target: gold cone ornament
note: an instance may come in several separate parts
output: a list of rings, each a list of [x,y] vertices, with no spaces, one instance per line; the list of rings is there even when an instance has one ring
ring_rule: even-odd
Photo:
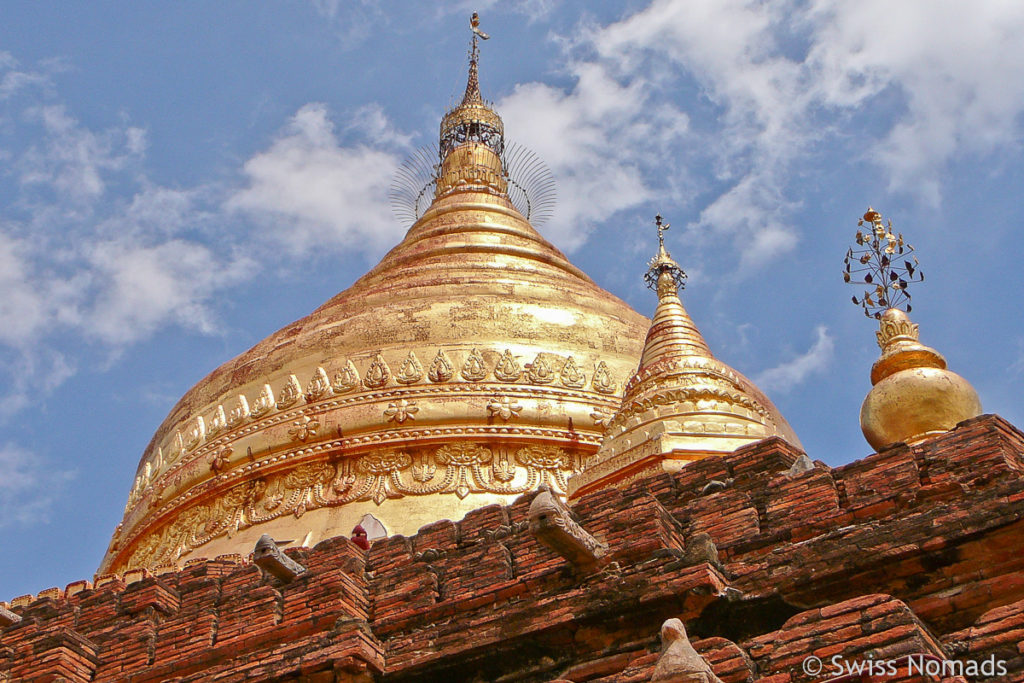
[[[775,435],[800,449],[800,441],[775,406],[750,380],[713,356],[711,351],[678,296],[687,276],[665,249],[663,234],[668,227],[658,215],[655,220],[659,234],[659,250],[644,278],[649,287],[657,292],[659,302],[649,328],[639,367],[626,386],[621,406],[610,420],[598,455],[584,465],[584,471],[569,480],[570,499],[607,486],[621,486],[656,471],[673,471],[704,457],[729,453],[742,446]]]

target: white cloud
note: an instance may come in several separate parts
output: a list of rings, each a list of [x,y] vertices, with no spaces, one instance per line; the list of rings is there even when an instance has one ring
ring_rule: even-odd
[[[378,106],[356,110],[344,130],[363,141],[351,147],[340,147],[324,107],[312,104],[301,109],[267,151],[253,157],[243,168],[250,185],[226,199],[212,187],[177,189],[154,185],[130,165],[141,166],[145,150],[143,132],[123,125],[98,133],[81,126],[62,106],[30,107],[28,121],[41,123],[44,141],[23,151],[15,160],[21,174],[19,186],[29,192],[41,184],[53,191],[49,196],[21,200],[28,214],[0,225],[0,374],[7,378],[0,400],[0,413],[8,416],[51,391],[74,372],[75,360],[58,353],[53,345],[70,331],[100,349],[118,351],[171,325],[207,335],[218,331],[215,304],[222,290],[250,279],[268,253],[259,242],[242,245],[245,235],[231,234],[229,209],[258,217],[276,254],[283,243],[297,256],[318,248],[378,251],[394,242],[400,231],[391,214],[386,194],[397,159],[393,149],[409,145],[409,137],[396,130]],[[123,174],[117,193],[106,191],[112,174]]]
[[[902,94],[906,111],[895,120],[885,137],[872,145],[869,154],[889,172],[891,189],[916,192],[933,204],[939,204],[939,172],[949,159],[961,153],[989,153],[1003,144],[1020,141],[1020,118],[1024,105],[1024,4],[1013,2],[964,3],[953,0],[920,0],[892,5],[879,0],[869,0],[854,5],[836,0],[817,0],[808,16],[817,32],[807,60],[821,101],[834,106],[867,107],[887,88],[895,88]]]
[[[1020,375],[1024,374],[1024,338],[1017,338],[1017,347],[1018,351],[1016,360],[1008,367],[1015,375]]]
[[[69,473],[55,473],[36,455],[11,443],[0,446],[0,528],[12,525],[45,522],[51,505],[66,483],[74,475]]]
[[[0,300],[0,342],[9,345],[19,345],[38,334],[53,314],[51,307],[54,302],[38,287],[39,283],[32,276],[32,268],[27,259],[28,248],[24,241],[0,231],[0,291],[4,292]]]
[[[362,44],[369,38],[379,31],[380,25],[389,21],[391,13],[381,4],[374,0],[311,0],[311,4],[316,12],[329,21],[330,26],[336,31],[342,49],[354,49]]]
[[[0,51],[0,101],[5,100],[24,88],[31,86],[44,86],[49,84],[49,80],[46,75],[39,72],[20,70],[16,59],[8,52]]]
[[[56,389],[75,373],[74,360],[59,352],[41,345],[31,349],[22,349],[20,353],[12,354],[4,354],[0,348],[0,376],[6,376],[7,380],[4,391],[0,393],[0,420],[7,418],[30,406]]]
[[[139,236],[175,236],[187,229],[198,227],[201,223],[212,220],[212,213],[201,206],[203,199],[202,193],[196,190],[183,190],[151,185],[147,183],[132,196],[127,206],[120,212],[100,224],[98,232],[106,236],[123,237],[127,234]]]
[[[554,0],[519,0],[508,5],[511,11],[526,17],[530,23],[538,21],[546,17],[556,8],[557,4]]]
[[[441,21],[449,31],[452,25],[450,17],[461,18],[459,26],[468,29],[468,20],[473,12],[479,12],[483,22],[481,27],[486,32],[496,25],[495,20],[500,20],[500,14],[512,13],[525,17],[531,24],[550,15],[558,4],[553,0],[453,0],[442,3],[407,2],[382,4],[374,0],[310,0],[313,9],[328,21],[337,34],[343,48],[351,49],[372,36],[380,34],[383,27],[389,24],[401,24],[408,28],[415,27],[418,31],[433,30]]]
[[[834,341],[825,326],[818,326],[815,331],[816,340],[808,351],[784,363],[760,373],[754,381],[764,391],[785,393],[804,381],[813,374],[821,372],[827,368],[832,359],[834,351]]]
[[[700,87],[700,98],[718,109],[718,119],[701,135],[724,189],[709,198],[699,220],[691,227],[689,237],[730,236],[745,265],[764,263],[782,254],[794,242],[786,218],[795,203],[785,189],[805,155],[814,154],[824,140],[851,147],[851,156],[878,165],[888,179],[890,191],[904,191],[928,203],[938,204],[944,165],[959,155],[990,152],[1020,143],[1024,93],[1024,4],[910,0],[894,6],[882,0],[854,3],[832,0],[752,2],[748,0],[657,0],[619,22],[591,30],[578,44],[623,82],[646,81],[673,88],[692,80]]]
[[[7,185],[9,200],[0,211],[0,396],[0,417],[8,417],[48,394],[74,373],[90,343],[98,350],[115,351],[150,336],[169,324],[209,334],[217,329],[210,304],[223,289],[248,277],[250,261],[230,236],[222,233],[211,247],[209,227],[219,209],[205,188],[181,190],[152,185],[140,172],[145,153],[145,132],[123,123],[98,132],[81,125],[61,104],[39,105],[37,93],[28,92],[9,103],[18,112],[0,132],[0,145],[6,145],[14,182]],[[59,350],[70,332],[78,340],[75,353]]]
[[[224,287],[248,278],[253,271],[252,264],[248,259],[219,254],[202,244],[180,240],[172,240],[152,245],[146,245],[124,241],[103,242],[90,247],[88,255],[92,276],[97,285],[97,292],[83,321],[88,333],[113,346],[120,346],[147,338],[164,325],[173,324],[207,334],[217,331],[216,318],[206,304]]]
[[[217,202],[221,196],[207,188],[174,189],[141,182],[142,186],[125,205],[97,225],[93,241],[79,249],[88,279],[89,299],[83,307],[81,325],[87,334],[105,344],[118,347],[146,339],[164,326],[172,325],[206,334],[217,333],[216,315],[211,305],[225,288],[250,279],[258,270],[252,248],[244,249],[232,234]]]
[[[550,167],[557,181],[558,205],[544,232],[562,247],[571,250],[584,242],[595,224],[609,219],[617,212],[647,203],[670,183],[672,163],[663,148],[680,139],[687,130],[688,118],[674,107],[653,101],[645,81],[639,78],[627,84],[620,83],[600,63],[574,62],[569,69],[576,82],[570,92],[541,83],[519,84],[512,93],[496,104],[510,138],[529,147]]]
[[[22,185],[45,183],[55,191],[45,201],[27,200],[31,212],[26,221],[9,221],[0,232],[0,285],[6,295],[0,301],[0,343],[16,349],[25,357],[14,363],[25,369],[47,364],[32,359],[39,341],[72,330],[109,345],[119,346],[146,338],[163,325],[174,324],[204,332],[213,331],[212,318],[205,305],[218,290],[242,278],[247,259],[235,256],[228,240],[221,241],[215,250],[196,240],[182,239],[181,232],[200,230],[210,214],[198,205],[201,193],[153,186],[134,173],[128,179],[134,189],[124,201],[103,197],[108,178],[144,156],[144,132],[126,125],[97,133],[82,126],[60,106],[29,107],[29,119],[43,123],[44,143],[28,147],[16,161]]]
[[[51,248],[45,237],[34,234],[32,230],[24,226],[11,225],[0,229],[0,293],[0,344],[23,350],[31,349],[34,343],[57,327],[75,323],[78,318],[77,309],[81,300],[81,279],[75,272],[66,272],[61,261],[65,256],[58,247]]]
[[[376,252],[392,244],[402,233],[390,210],[387,193],[400,150],[407,148],[411,137],[395,129],[378,105],[354,110],[341,133],[356,142],[342,147],[324,107],[314,104],[301,108],[269,148],[248,161],[242,170],[248,186],[227,192],[212,185],[181,189],[155,185],[144,177],[145,130],[122,123],[98,130],[83,125],[50,95],[26,90],[4,104],[14,113],[0,130],[0,147],[8,158],[10,200],[0,211],[0,397],[0,416],[8,417],[46,395],[67,379],[90,350],[116,353],[171,326],[205,334],[218,332],[216,305],[221,292],[259,273],[258,261],[278,257],[284,244],[293,256],[305,256],[313,250]],[[232,211],[243,211],[267,230],[256,235],[233,230]],[[58,351],[70,333],[82,342],[72,354]],[[0,77],[13,62],[0,54]]]
[[[392,215],[387,195],[392,176],[401,159],[391,146],[385,146],[390,140],[399,147],[407,143],[408,138],[396,133],[381,112],[375,108],[359,110],[347,130],[369,141],[343,147],[339,142],[325,106],[321,104],[307,104],[299,110],[268,150],[252,157],[243,166],[249,185],[231,196],[226,205],[229,210],[244,212],[264,226],[270,238],[295,256],[325,248],[374,253],[380,252],[401,237],[402,229]]]
[[[122,170],[131,162],[139,159],[145,150],[145,130],[132,126],[117,127],[98,133],[83,127],[59,104],[28,109],[27,115],[30,119],[41,124],[44,130],[44,143],[28,148],[18,163],[21,183],[28,185],[44,184],[51,186],[64,197],[79,201],[90,200],[102,195],[106,187],[104,173]]]
[[[769,262],[791,250],[798,240],[786,220],[786,211],[792,207],[784,198],[774,179],[766,173],[751,173],[715,199],[702,211],[698,225],[689,226],[687,238],[697,244],[705,245],[712,240],[724,236],[732,237],[741,255],[739,271],[744,272]]]
[[[348,118],[348,122],[345,127],[345,131],[374,145],[387,150],[406,150],[412,143],[414,136],[398,131],[388,118],[383,108],[379,104],[374,103],[358,107]],[[317,127],[325,127],[328,131],[332,128],[330,122],[326,119],[327,114],[322,105],[314,104],[308,104],[296,114],[296,118],[305,112],[318,112],[323,109],[322,113],[315,118],[308,123]]]
[[[728,236],[740,253],[743,268],[763,264],[788,251],[795,240],[784,214],[792,206],[783,192],[789,161],[815,134],[801,129],[808,96],[800,66],[782,55],[780,41],[788,3],[758,3],[710,0],[656,0],[643,10],[618,23],[593,32],[590,43],[604,62],[628,76],[661,72],[670,85],[691,76],[700,88],[700,94],[721,111],[714,130],[702,132],[702,146],[725,189],[709,199],[698,220],[689,227],[687,238],[698,243]]]
[[[500,7],[502,11],[510,11],[525,17],[532,23],[548,16],[556,7],[554,0],[515,0],[511,2],[504,0],[458,0],[440,4],[438,8],[445,16],[452,15],[464,15],[467,20],[474,11],[480,11],[483,23],[481,27],[486,31],[488,29],[487,20],[490,15],[489,9]]]

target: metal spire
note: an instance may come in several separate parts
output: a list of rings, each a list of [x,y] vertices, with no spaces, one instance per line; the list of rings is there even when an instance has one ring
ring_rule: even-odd
[[[674,284],[672,295],[685,287],[687,276],[683,270],[672,258],[665,248],[664,243],[664,232],[670,228],[670,224],[662,222],[662,216],[657,214],[654,221],[658,232],[659,246],[658,254],[649,263],[649,268],[644,277],[646,285],[651,289],[657,291],[660,297],[668,292],[666,288],[671,284]],[[661,276],[666,273],[669,279],[663,280]]]

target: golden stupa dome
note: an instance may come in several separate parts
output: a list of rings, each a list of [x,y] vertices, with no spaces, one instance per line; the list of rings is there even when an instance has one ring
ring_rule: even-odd
[[[863,402],[860,415],[861,427],[867,441],[876,450],[895,442],[916,443],[934,435],[948,431],[962,421],[981,414],[982,410],[979,396],[967,380],[946,368],[946,361],[937,351],[920,343],[918,326],[900,309],[890,308],[881,314],[877,340],[883,352],[871,369],[872,388]]]
[[[640,354],[646,319],[592,281],[540,235],[514,207],[506,192],[501,119],[481,101],[476,83],[477,53],[475,41],[465,101],[444,118],[435,199],[402,240],[367,274],[305,318],[291,324],[212,372],[179,400],[144,451],[125,513],[99,570],[104,573],[181,564],[189,559],[250,552],[261,534],[308,545],[328,537],[347,534],[369,512],[391,533],[412,534],[421,526],[442,519],[459,519],[468,511],[493,502],[507,502],[543,483],[564,492],[567,478],[596,453],[603,433],[603,419],[618,407],[622,389]]]
[[[655,471],[676,471],[688,463],[712,455],[728,454],[744,445],[776,435],[798,448],[802,447],[795,433],[770,400],[746,377],[715,358],[681,302],[678,292],[686,276],[665,249],[662,234],[667,227],[658,215],[659,252],[651,262],[646,281],[658,294],[658,305],[647,334],[639,367],[626,385],[620,407],[610,420],[600,450],[568,484],[571,499],[607,486],[621,486]]]

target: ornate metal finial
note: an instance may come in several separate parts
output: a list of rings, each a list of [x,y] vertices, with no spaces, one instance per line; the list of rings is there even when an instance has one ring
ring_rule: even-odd
[[[463,104],[483,104],[482,98],[479,88],[478,63],[479,59],[479,48],[478,39],[487,40],[491,37],[479,28],[480,21],[478,13],[474,12],[471,17],[470,22],[470,27],[473,34],[470,53],[469,70],[469,75],[466,89],[463,100]]]
[[[862,307],[866,316],[881,320],[883,311],[904,306],[907,313],[911,311],[909,287],[910,282],[924,282],[924,276],[918,267],[918,259],[912,255],[915,249],[905,241],[901,233],[893,234],[891,220],[884,224],[880,213],[870,207],[858,223],[858,227],[868,226],[866,231],[858,230],[855,239],[858,249],[850,248],[844,259],[843,279],[848,283],[867,285],[873,289],[867,289],[861,297],[852,297],[853,303]]]
[[[662,224],[662,216],[658,213],[655,217],[655,223],[657,227],[659,243],[659,249],[664,250],[664,232],[671,228],[669,223]]]
[[[654,221],[658,231],[659,247],[658,253],[649,263],[649,268],[644,277],[647,287],[659,293],[659,297],[664,294],[677,292],[685,287],[687,276],[683,270],[671,257],[664,247],[664,232],[669,229],[670,224],[662,222],[662,216],[657,214]]]
[[[479,15],[475,12],[470,19],[470,27],[473,33],[471,47],[469,54],[469,73],[465,93],[461,103],[445,115],[442,120],[439,147],[439,161],[442,162],[454,148],[466,142],[481,142],[489,147],[500,156],[504,152],[503,124],[500,118],[483,99],[480,92],[478,68],[479,60],[479,40],[487,40],[490,36],[479,29]]]
[[[471,17],[470,24],[471,29],[475,36],[479,36],[482,40],[488,40],[490,36],[479,29],[480,20],[477,12],[474,12]],[[474,46],[476,45],[476,41],[474,37]]]

